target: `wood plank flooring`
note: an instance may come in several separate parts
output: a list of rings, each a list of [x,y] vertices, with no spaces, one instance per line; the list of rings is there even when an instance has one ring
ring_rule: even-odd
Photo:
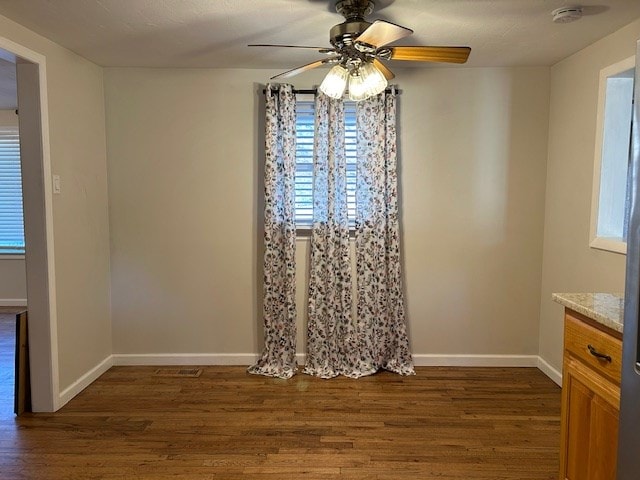
[[[560,389],[535,368],[417,368],[417,376],[403,377],[385,372],[357,380],[340,378],[323,380],[300,374],[288,381],[248,375],[243,367],[204,367],[200,378],[154,377],[155,367],[114,367],[56,414],[31,414],[18,418],[6,415],[0,416],[0,479],[76,480],[81,479],[196,479],[257,480],[318,479],[369,480],[436,479],[521,480],[556,479],[558,473]]]

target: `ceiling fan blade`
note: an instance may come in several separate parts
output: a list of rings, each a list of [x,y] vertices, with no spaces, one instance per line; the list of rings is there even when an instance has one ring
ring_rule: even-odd
[[[471,47],[453,47],[415,46],[408,46],[404,47],[390,47],[391,53],[390,59],[394,60],[417,61],[434,62],[457,63],[461,64],[466,62],[471,51]]]
[[[412,34],[413,30],[388,22],[381,20],[376,20],[357,37],[356,42],[371,45],[377,47],[381,47],[388,44]]]
[[[333,50],[332,47],[325,47],[309,46],[293,45],[271,44],[249,44],[248,47],[272,47],[287,48],[291,48],[312,49],[321,51],[324,50]]]
[[[374,66],[382,73],[387,80],[392,80],[395,76],[392,71],[388,69],[380,60],[374,58],[373,62]]]
[[[330,63],[334,63],[340,57],[332,57],[313,62],[290,70],[271,77],[272,80],[278,78],[288,78],[299,74],[304,72]]]

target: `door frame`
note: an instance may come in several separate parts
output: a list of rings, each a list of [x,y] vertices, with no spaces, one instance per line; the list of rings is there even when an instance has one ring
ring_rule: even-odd
[[[0,55],[16,64],[18,88],[24,216],[26,247],[25,257],[27,280],[27,293],[29,317],[29,357],[31,381],[32,407],[34,412],[53,412],[60,408],[56,300],[55,268],[50,148],[46,64],[45,56],[0,35]]]

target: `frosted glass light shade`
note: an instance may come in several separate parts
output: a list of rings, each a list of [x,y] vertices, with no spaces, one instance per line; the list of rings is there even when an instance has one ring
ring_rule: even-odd
[[[343,95],[347,85],[349,73],[347,69],[340,65],[335,65],[329,72],[324,79],[319,88],[325,95],[335,99],[340,99]]]
[[[349,79],[349,90],[348,94],[350,99],[354,101],[360,101],[368,98],[366,87],[363,76],[358,74],[357,76],[352,74]]]
[[[359,67],[357,74],[352,74],[349,79],[349,98],[354,101],[359,101],[376,95],[384,91],[388,83],[383,74],[371,63],[364,63]]]

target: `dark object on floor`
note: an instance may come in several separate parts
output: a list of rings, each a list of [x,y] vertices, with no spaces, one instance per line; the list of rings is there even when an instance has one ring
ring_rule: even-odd
[[[16,314],[16,352],[15,356],[14,409],[14,413],[19,416],[26,412],[32,411],[31,401],[30,380],[29,361],[28,340],[27,317],[28,319],[27,310]]]

